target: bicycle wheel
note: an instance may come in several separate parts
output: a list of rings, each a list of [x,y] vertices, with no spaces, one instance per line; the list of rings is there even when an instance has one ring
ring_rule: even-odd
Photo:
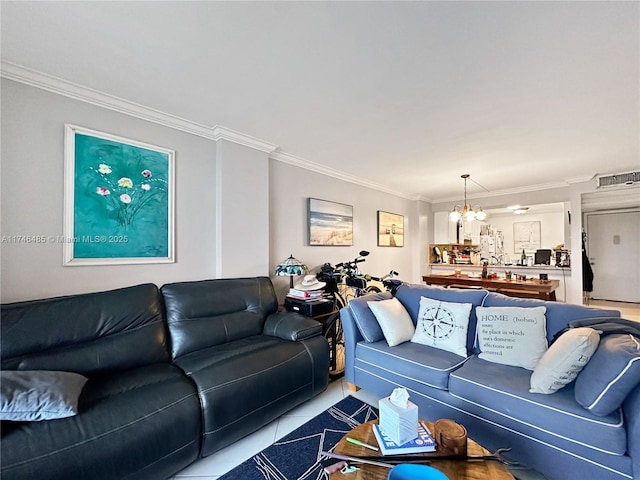
[[[329,366],[329,373],[330,379],[336,379],[341,377],[344,373],[345,363],[344,340],[344,336],[340,314],[340,309],[344,307],[344,301],[340,295],[336,294],[335,299],[336,309],[336,313],[327,321],[326,326],[325,337],[329,344],[330,359]]]

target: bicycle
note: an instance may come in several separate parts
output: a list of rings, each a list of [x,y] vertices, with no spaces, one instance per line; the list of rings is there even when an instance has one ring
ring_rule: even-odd
[[[398,288],[404,283],[401,279],[392,278],[399,275],[397,271],[391,270],[389,273],[381,277],[377,277],[369,276],[370,280],[373,280],[382,283],[386,290],[391,293],[394,298]],[[374,285],[367,286],[368,291],[372,293],[380,293],[381,291],[378,287]]]
[[[325,263],[316,277],[321,281],[326,283],[325,290],[326,296],[333,299],[335,313],[325,322],[323,334],[330,344],[330,370],[329,374],[331,378],[338,378],[344,373],[344,337],[340,315],[340,309],[344,308],[350,299],[381,291],[376,287],[368,284],[367,278],[374,278],[359,272],[358,263],[364,262],[370,252],[364,250],[359,252],[359,256],[353,260],[336,264],[334,268],[330,263]]]

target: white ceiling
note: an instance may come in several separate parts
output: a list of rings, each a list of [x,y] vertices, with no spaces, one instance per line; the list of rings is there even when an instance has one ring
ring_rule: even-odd
[[[398,191],[436,201],[460,198],[463,185],[460,175],[466,173],[492,193],[587,178],[594,175],[640,169],[640,2],[433,2],[60,2],[1,2],[1,59],[208,126],[220,125],[278,145],[284,152]],[[470,181],[469,196],[486,193]]]

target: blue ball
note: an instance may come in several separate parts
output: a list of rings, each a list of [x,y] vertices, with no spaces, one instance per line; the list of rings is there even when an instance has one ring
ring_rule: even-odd
[[[400,464],[391,469],[387,479],[390,480],[449,480],[448,477],[438,470],[430,466],[413,464]]]

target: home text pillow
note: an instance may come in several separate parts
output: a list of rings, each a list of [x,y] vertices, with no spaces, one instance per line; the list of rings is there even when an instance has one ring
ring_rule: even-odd
[[[411,319],[408,313],[402,304],[396,298],[392,298],[387,300],[368,302],[369,307],[375,316],[386,339],[389,346],[395,346],[410,340],[414,333],[415,328]]]
[[[604,416],[611,414],[620,406],[626,397],[640,382],[640,340],[632,335],[628,334],[613,334],[603,336],[597,349],[589,362],[577,377],[575,387],[575,398],[578,403],[595,415]]]
[[[457,303],[440,301],[425,297],[420,298],[420,307],[415,332],[411,340],[412,342],[427,345],[454,353],[461,356],[466,357],[467,353],[466,345],[467,341],[467,333],[472,303]]]
[[[535,368],[530,380],[530,393],[551,394],[573,381],[588,362],[596,350],[600,340],[599,332],[591,328],[583,327],[568,330],[555,341],[542,356]]]
[[[546,307],[476,307],[477,322],[477,346],[481,352],[478,357],[496,363],[521,367],[530,370],[534,370],[537,363],[547,349],[546,326],[546,321],[545,317]]]
[[[23,371],[0,371],[0,420],[23,421],[36,421],[63,418],[77,414],[78,398],[88,378],[72,372],[52,371],[27,370]]]

